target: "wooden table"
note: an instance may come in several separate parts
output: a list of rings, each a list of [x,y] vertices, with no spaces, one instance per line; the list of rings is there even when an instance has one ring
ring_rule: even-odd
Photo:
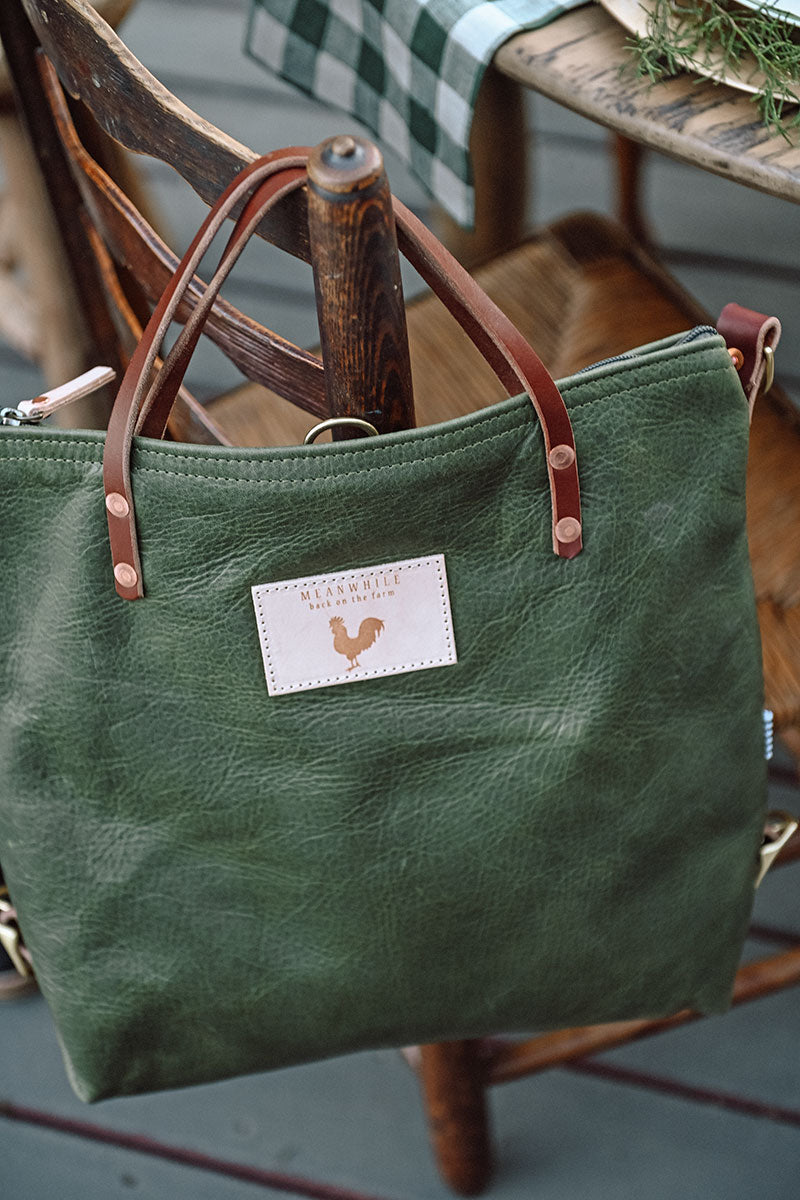
[[[647,79],[637,77],[632,66],[621,74],[621,68],[632,61],[624,29],[596,3],[574,11],[537,30],[518,35],[501,46],[492,61],[499,72],[640,144],[779,197],[800,203],[800,131],[794,129],[789,140],[764,128],[750,98],[743,92],[686,74],[652,86]]]

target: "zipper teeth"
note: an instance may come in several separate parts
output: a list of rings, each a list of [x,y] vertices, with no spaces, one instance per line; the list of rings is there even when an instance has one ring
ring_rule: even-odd
[[[622,361],[644,357],[638,350],[634,350],[606,358],[581,369],[575,374],[581,374],[603,366]],[[713,326],[706,325],[695,327],[672,344],[675,346],[681,346],[717,332]]]

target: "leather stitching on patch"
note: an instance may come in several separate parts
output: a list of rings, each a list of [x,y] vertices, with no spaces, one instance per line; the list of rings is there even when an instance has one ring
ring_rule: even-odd
[[[457,661],[444,559],[442,555],[277,582],[252,588],[266,678],[270,695],[279,695],[451,665]],[[409,652],[409,628],[422,636],[427,652],[417,656]],[[377,666],[360,663],[360,657],[371,653],[378,643],[380,660]],[[309,669],[308,654],[317,655],[327,668],[319,673]],[[415,583],[403,593],[402,582]],[[295,602],[291,610],[286,601]],[[275,597],[285,598],[276,604]]]

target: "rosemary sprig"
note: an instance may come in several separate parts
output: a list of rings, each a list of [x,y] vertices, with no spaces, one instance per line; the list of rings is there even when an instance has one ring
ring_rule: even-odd
[[[628,42],[634,52],[637,72],[654,82],[687,69],[716,70],[721,59],[727,70],[740,66],[743,55],[749,55],[763,79],[759,92],[753,96],[765,125],[787,136],[789,129],[800,127],[800,70],[800,38],[796,29],[784,18],[780,9],[765,1],[756,10],[729,4],[724,0],[655,0],[649,9],[646,35],[632,35]]]

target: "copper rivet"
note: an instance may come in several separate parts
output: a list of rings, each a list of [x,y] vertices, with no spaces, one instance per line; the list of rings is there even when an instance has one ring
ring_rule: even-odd
[[[356,153],[357,145],[353,137],[349,135],[340,135],[333,139],[330,149],[333,154],[339,157],[351,157]]]
[[[137,585],[138,577],[136,570],[130,564],[124,563],[118,563],[114,569],[114,574],[117,581],[122,587],[128,589],[133,588]]]
[[[105,501],[107,509],[112,515],[122,518],[128,516],[130,510],[129,505],[125,497],[118,493],[112,492],[107,495]]]
[[[581,535],[581,524],[574,518],[566,517],[559,520],[555,527],[555,533],[558,541],[566,544],[571,543],[579,539]]]
[[[575,450],[570,446],[563,443],[552,448],[549,454],[549,461],[551,466],[558,471],[572,466],[575,461]]]
[[[744,355],[740,349],[733,347],[728,349],[729,354],[737,371],[741,369],[744,363]]]

